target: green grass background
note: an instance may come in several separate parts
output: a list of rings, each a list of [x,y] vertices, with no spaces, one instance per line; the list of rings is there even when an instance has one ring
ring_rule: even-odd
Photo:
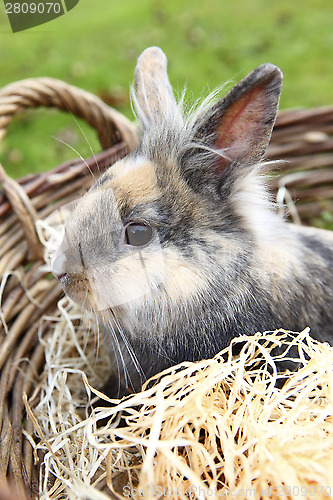
[[[225,81],[236,82],[253,68],[264,62],[271,62],[280,66],[284,74],[284,85],[280,108],[309,107],[333,104],[333,0],[140,0],[81,0],[74,9],[56,20],[32,29],[13,34],[2,3],[0,10],[0,86],[27,77],[49,76],[59,78],[100,95],[111,97],[120,111],[131,117],[128,94],[137,57],[146,46],[159,45],[166,53],[169,60],[169,75],[174,88],[180,92],[185,86],[189,89],[189,99],[195,99]],[[49,110],[34,110],[23,114],[11,124],[7,135],[0,145],[0,160],[11,175],[17,177],[29,172],[47,170],[74,155],[73,151],[56,140],[54,136],[67,142],[83,156],[91,155],[90,146],[96,151],[100,149],[95,134],[81,123],[88,137],[89,146],[72,118],[65,113]]]

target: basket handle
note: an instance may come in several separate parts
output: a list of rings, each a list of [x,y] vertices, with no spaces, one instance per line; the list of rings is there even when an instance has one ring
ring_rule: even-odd
[[[118,112],[106,104],[95,95],[59,80],[46,77],[27,79],[12,83],[0,89],[0,140],[5,136],[6,130],[14,115],[28,108],[41,106],[48,107],[56,107],[62,110],[70,112],[81,118],[85,119],[91,126],[97,130],[102,148],[106,149],[123,140],[131,151],[137,144],[137,130],[134,124]]]

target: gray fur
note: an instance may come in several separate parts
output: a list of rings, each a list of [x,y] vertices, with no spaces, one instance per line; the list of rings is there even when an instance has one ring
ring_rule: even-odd
[[[147,378],[165,368],[183,360],[195,360],[212,356],[230,343],[235,336],[280,328],[297,331],[309,326],[315,338],[333,343],[333,237],[331,232],[294,226],[278,217],[266,191],[262,160],[276,117],[282,77],[280,70],[271,64],[262,65],[251,73],[215,104],[207,102],[188,115],[174,98],[166,71],[166,58],[160,49],[150,48],[140,57],[136,71],[137,90],[133,93],[133,100],[142,129],[141,142],[136,151],[110,168],[79,203],[66,227],[66,239],[58,251],[54,266],[68,295],[98,313],[116,372],[123,386],[137,391]],[[124,243],[123,228],[133,221],[156,228],[156,236],[148,245],[138,251]],[[113,381],[107,392],[116,396],[123,391]],[[96,286],[101,299],[96,299]]]

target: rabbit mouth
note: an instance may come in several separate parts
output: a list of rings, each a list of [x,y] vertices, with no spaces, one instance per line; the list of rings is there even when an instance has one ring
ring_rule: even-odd
[[[64,291],[69,298],[86,310],[90,312],[101,313],[111,311],[121,311],[129,308],[131,305],[141,303],[142,299],[146,294],[147,291],[135,286],[133,291],[130,283],[124,284],[118,292],[109,275],[105,275],[104,281],[95,277],[83,273],[81,274],[63,274],[58,277]]]
[[[66,274],[58,278],[66,295],[77,304],[89,312],[97,312],[101,310],[112,309],[112,306],[109,292],[106,296],[102,297],[102,291],[95,285],[91,277],[89,277],[84,274],[78,274],[72,275]]]
[[[59,280],[63,289],[63,290],[68,297],[86,310],[92,310],[92,303],[90,298],[89,281],[87,277],[83,275],[71,275],[68,273],[59,273],[53,272]]]

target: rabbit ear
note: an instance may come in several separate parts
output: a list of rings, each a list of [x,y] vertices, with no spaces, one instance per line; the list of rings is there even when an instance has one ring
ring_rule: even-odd
[[[169,81],[167,73],[167,58],[161,49],[157,47],[149,47],[139,56],[135,72],[135,76],[136,90],[135,95],[140,108],[147,119],[154,120],[161,114],[166,115],[167,112],[170,113],[170,109],[177,108],[176,100]]]
[[[197,120],[199,124],[196,135],[199,140],[210,147],[221,150],[223,155],[217,159],[217,173],[221,176],[227,166],[232,164],[251,165],[262,159],[268,145],[276,116],[281,89],[282,75],[280,69],[271,64],[263,64],[254,70],[227,93],[225,97],[216,104],[207,112]]]

